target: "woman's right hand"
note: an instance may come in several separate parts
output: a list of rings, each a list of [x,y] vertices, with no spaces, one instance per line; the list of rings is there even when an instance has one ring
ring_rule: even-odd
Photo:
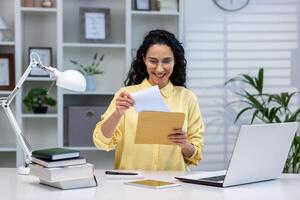
[[[128,109],[134,105],[134,100],[130,94],[130,93],[123,91],[123,93],[122,91],[118,97],[117,96],[116,103],[116,114],[119,114],[117,115],[122,116],[125,112]]]

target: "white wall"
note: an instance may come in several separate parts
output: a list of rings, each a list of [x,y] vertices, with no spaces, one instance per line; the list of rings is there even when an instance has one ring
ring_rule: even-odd
[[[223,11],[216,6],[212,0],[187,0],[185,6],[184,41],[188,62],[188,87],[194,91],[198,96],[199,101],[203,117],[206,124],[204,158],[202,162],[195,169],[209,170],[226,168],[230,157],[237,134],[239,125],[243,123],[249,122],[249,120],[240,122],[235,126],[233,123],[236,111],[231,109],[231,107],[224,107],[231,101],[236,97],[230,91],[224,88],[225,81],[234,76],[240,73],[256,73],[260,67],[265,67],[265,87],[270,91],[288,91],[295,90],[300,88],[299,74],[300,73],[299,66],[300,62],[298,45],[299,45],[298,27],[299,19],[299,0],[251,0],[247,7],[239,11],[231,13]],[[296,100],[294,105],[298,105]]]

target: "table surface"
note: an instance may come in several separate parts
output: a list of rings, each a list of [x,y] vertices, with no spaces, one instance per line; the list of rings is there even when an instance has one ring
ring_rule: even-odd
[[[220,200],[224,199],[233,200],[255,200],[263,199],[266,200],[270,199],[275,200],[299,199],[300,179],[300,174],[283,174],[281,179],[225,188],[220,188],[208,186],[185,183],[180,182],[182,186],[162,189],[153,189],[133,186],[124,184],[124,180],[118,180],[108,179],[104,173],[105,170],[95,170],[95,174],[99,183],[98,187],[69,190],[62,190],[39,184],[38,178],[28,175],[18,175],[16,168],[0,168],[0,191],[1,199],[6,200],[33,200],[37,199],[42,200],[54,199],[59,200],[63,199],[82,200],[102,199],[105,200],[111,199],[134,200],[155,200],[163,199],[166,200],[187,200],[191,199]],[[146,171],[142,173],[145,178],[177,182],[179,182],[173,177],[195,172],[157,171]]]

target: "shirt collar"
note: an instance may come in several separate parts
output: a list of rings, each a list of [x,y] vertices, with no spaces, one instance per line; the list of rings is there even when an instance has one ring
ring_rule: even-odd
[[[165,87],[161,88],[160,89],[161,94],[166,98],[168,98],[172,92],[174,87],[174,86],[171,82],[170,80],[167,85]],[[145,78],[141,84],[144,87],[142,88],[147,88],[152,86],[146,78]]]

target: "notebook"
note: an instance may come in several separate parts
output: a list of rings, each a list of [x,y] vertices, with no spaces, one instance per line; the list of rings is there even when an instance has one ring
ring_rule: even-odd
[[[247,125],[241,126],[239,134],[227,169],[216,176],[209,177],[211,176],[203,177],[200,173],[198,177],[195,174],[176,177],[175,178],[184,182],[213,186],[224,187],[244,184],[269,180],[276,179],[280,177],[294,137],[298,126],[298,122],[292,122],[288,123],[275,123],[269,124]]]
[[[142,180],[126,182],[123,184],[131,185],[135,186],[144,187],[155,189],[159,189],[173,187],[179,186],[182,184],[176,183],[163,181],[157,180],[145,179],[147,180]]]
[[[85,164],[86,163],[86,159],[82,157],[74,158],[59,160],[53,160],[43,159],[32,157],[31,160],[35,163],[49,168],[54,167],[59,167],[75,165]]]
[[[62,148],[50,148],[48,149],[36,150],[32,152],[32,157],[40,158],[44,159],[53,160],[59,160],[63,159],[79,157],[80,156],[79,151],[70,149]]]

